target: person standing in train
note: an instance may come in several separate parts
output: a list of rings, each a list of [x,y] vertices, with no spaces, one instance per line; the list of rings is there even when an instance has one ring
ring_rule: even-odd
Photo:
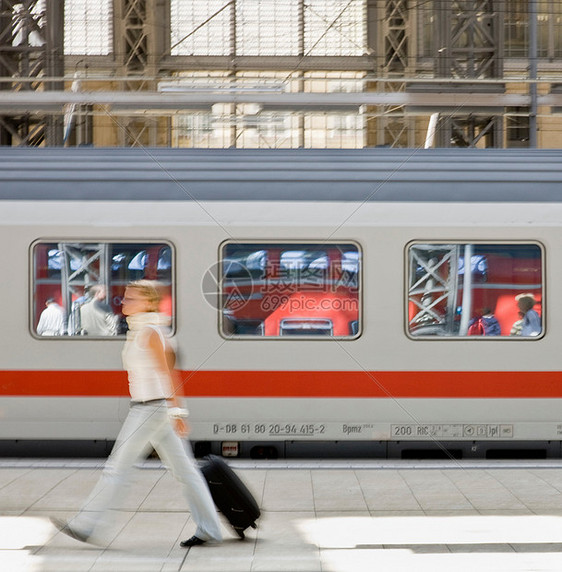
[[[537,302],[533,294],[528,293],[516,295],[515,299],[522,316],[521,336],[537,336],[541,334],[542,329],[540,316],[534,308]]]
[[[45,303],[46,308],[42,312],[37,327],[37,333],[42,336],[60,336],[65,334],[65,319],[64,312],[61,306],[57,304],[54,298],[48,298]]]
[[[106,302],[107,292],[105,286],[96,284],[90,288],[89,293],[91,297],[89,301],[82,305],[79,309],[80,313],[81,331],[83,335],[96,336],[113,336],[117,334],[117,325],[118,317],[113,314],[111,307]]]
[[[62,532],[82,542],[100,542],[111,523],[111,509],[116,507],[135,464],[146,457],[152,446],[181,484],[197,528],[193,537],[180,544],[185,547],[203,544],[208,541],[220,542],[222,538],[220,523],[210,492],[189,448],[181,441],[187,434],[187,426],[184,418],[188,411],[180,407],[179,398],[180,383],[174,371],[175,354],[171,341],[165,335],[169,318],[159,312],[160,290],[156,282],[141,280],[128,284],[123,301],[123,314],[127,316],[129,329],[123,353],[123,364],[128,373],[131,402],[130,409],[101,477],[80,512],[69,523],[53,517],[52,522]]]

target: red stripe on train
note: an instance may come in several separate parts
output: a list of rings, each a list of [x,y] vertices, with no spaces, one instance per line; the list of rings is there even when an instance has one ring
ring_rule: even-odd
[[[267,397],[418,398],[562,398],[562,372],[412,372],[266,371],[198,371],[194,372],[182,372],[187,397]],[[120,371],[0,371],[0,396],[128,396],[126,373]]]

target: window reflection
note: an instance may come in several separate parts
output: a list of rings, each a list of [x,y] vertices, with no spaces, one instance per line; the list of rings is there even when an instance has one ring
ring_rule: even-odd
[[[281,243],[263,244],[247,244],[231,243],[222,248],[222,279],[221,284],[222,306],[222,330],[225,335],[244,336],[306,336],[351,337],[360,334],[359,293],[360,252],[354,244],[285,244]]]
[[[418,336],[478,337],[509,336],[536,337],[542,334],[542,309],[543,297],[542,254],[539,246],[530,244],[477,244],[454,243],[450,244],[416,244],[409,247],[408,331],[413,335]],[[470,272],[467,272],[467,260],[470,260]]]
[[[169,245],[158,243],[53,242],[35,244],[33,251],[34,276],[33,329],[40,336],[75,336],[112,337],[126,332],[127,324],[121,312],[121,302],[125,287],[131,281],[141,279],[159,280],[164,290],[160,311],[172,316],[172,250]]]

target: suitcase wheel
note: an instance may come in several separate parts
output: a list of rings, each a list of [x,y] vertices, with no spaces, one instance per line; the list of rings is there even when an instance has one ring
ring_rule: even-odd
[[[238,535],[241,541],[245,539],[245,534],[243,529],[235,529],[235,530]]]
[[[250,524],[251,528],[256,529],[257,527],[256,523],[254,522]]]

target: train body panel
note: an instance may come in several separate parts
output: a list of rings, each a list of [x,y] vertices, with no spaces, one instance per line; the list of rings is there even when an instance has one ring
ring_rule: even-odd
[[[412,441],[435,440],[458,441],[504,441],[511,442],[535,440],[558,441],[562,438],[562,426],[559,420],[561,399],[533,399],[532,408],[526,399],[401,399],[267,398],[193,398],[189,400],[191,435],[192,441],[250,441],[254,442],[297,441]],[[130,404],[128,398],[3,397],[1,401],[3,416],[0,422],[1,440],[20,441],[49,441],[53,440],[114,441]]]
[[[559,357],[562,343],[562,302],[557,294],[562,280],[562,264],[558,255],[562,239],[562,202],[524,201],[517,199],[480,202],[420,200],[383,201],[333,200],[194,200],[30,200],[3,200],[0,214],[1,264],[8,279],[2,285],[4,334],[0,376],[0,432],[3,440],[113,440],[128,408],[126,376],[121,370],[122,337],[95,339],[81,332],[43,338],[36,329],[45,297],[61,289],[63,274],[56,257],[67,247],[83,254],[90,245],[105,245],[111,308],[118,309],[126,277],[138,274],[139,254],[152,259],[154,277],[167,276],[174,330],[180,350],[179,360],[192,413],[192,439],[199,441],[273,442],[298,441],[502,440],[509,442],[562,438],[562,376]],[[531,337],[510,336],[510,325],[519,317],[515,294],[532,292],[541,326]],[[469,335],[469,328],[489,304],[500,322],[501,336]],[[283,285],[290,295],[265,312],[263,300],[272,293],[278,297]],[[65,302],[69,311],[86,291],[81,281]],[[246,283],[241,280],[236,264],[250,269]],[[126,276],[117,265],[124,256],[129,256]],[[155,263],[149,247],[167,254]],[[357,302],[350,312],[339,308],[348,300]],[[308,307],[291,315],[289,311],[297,302]],[[322,336],[323,321],[335,328]],[[331,314],[316,311],[329,302]],[[261,304],[262,314],[256,314],[251,303]],[[71,274],[85,272],[69,264]],[[293,289],[297,274],[301,289]],[[332,290],[327,296],[328,273]],[[231,301],[232,292],[242,293]]]
[[[362,215],[372,225],[359,221],[334,232],[339,205],[333,205],[333,226],[325,223],[302,231],[303,221],[295,218],[289,205],[286,211],[287,224],[260,228],[240,222],[232,226],[216,210],[212,213],[218,223],[195,222],[197,206],[184,206],[187,222],[179,225],[181,205],[170,204],[156,213],[154,204],[138,205],[145,213],[146,219],[137,220],[136,215],[114,214],[118,227],[88,222],[88,216],[82,218],[79,206],[74,214],[55,215],[59,205],[33,203],[26,224],[16,221],[8,205],[3,205],[2,238],[10,247],[3,254],[5,268],[10,268],[11,280],[3,286],[7,303],[4,309],[10,333],[6,338],[5,369],[120,370],[120,344],[116,340],[44,339],[32,335],[28,317],[30,312],[29,280],[30,248],[39,240],[50,242],[59,240],[99,240],[144,241],[147,236],[173,244],[177,268],[176,281],[183,286],[177,293],[176,303],[178,344],[182,350],[181,368],[188,371],[196,369],[207,355],[207,350],[220,344],[220,352],[204,366],[210,370],[235,370],[389,371],[460,370],[553,371],[557,369],[556,351],[558,340],[553,333],[539,342],[526,343],[524,352],[517,351],[517,341],[507,339],[487,340],[413,340],[406,335],[404,280],[405,250],[412,241],[448,242],[458,240],[517,242],[525,241],[544,246],[546,252],[547,278],[557,284],[562,272],[555,255],[562,233],[554,224],[555,219],[562,220],[562,205],[549,205],[546,224],[530,221],[529,211],[539,217],[545,208],[543,204],[510,206],[509,223],[499,227],[497,220],[506,215],[505,205],[487,206],[487,217],[480,217],[478,205],[440,206],[438,213],[433,206],[414,204],[393,215],[394,205],[364,205]],[[356,340],[341,340],[335,345],[339,352],[328,349],[325,340],[276,340],[248,339],[224,340],[217,325],[217,309],[203,298],[202,283],[206,271],[217,263],[220,245],[227,240],[298,241],[327,240],[331,242],[352,241],[360,246],[363,254],[363,334]],[[550,320],[560,320],[562,309],[551,301],[545,316],[545,331]],[[89,207],[89,216],[102,215],[108,207],[103,204]],[[460,221],[451,228],[439,222],[442,218]],[[443,343],[454,355],[442,359]],[[72,348],[62,361],[58,347],[67,348]],[[206,205],[202,205],[201,218],[207,219]],[[248,216],[259,217],[260,206]],[[478,365],[475,364],[473,347],[477,347]],[[168,212],[172,213],[172,223],[166,224]],[[240,211],[246,214],[250,209],[246,204]],[[467,207],[474,213],[471,219],[467,217]],[[419,217],[425,221],[421,227],[415,220]],[[283,218],[277,205],[277,221]],[[232,205],[224,205],[224,211],[231,211]],[[286,353],[291,355],[289,368]],[[29,360],[32,354],[41,358]]]

